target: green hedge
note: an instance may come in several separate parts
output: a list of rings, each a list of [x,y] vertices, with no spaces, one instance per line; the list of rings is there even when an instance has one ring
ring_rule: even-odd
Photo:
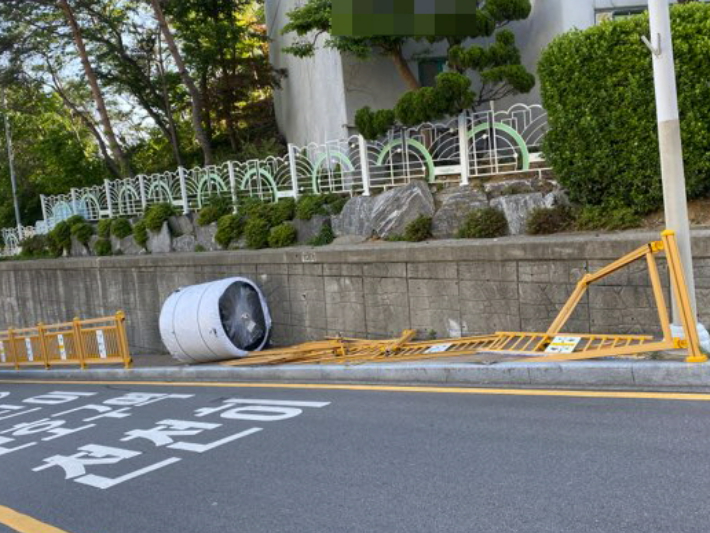
[[[648,15],[640,15],[623,20],[609,22],[581,31],[576,30],[558,37],[544,51],[538,66],[544,107],[548,110],[550,130],[546,135],[543,148],[546,158],[574,201],[587,206],[604,205],[608,207],[629,206],[641,215],[662,206],[662,195],[651,54],[639,38],[649,34]],[[672,21],[688,194],[690,198],[703,196],[710,191],[710,41],[710,4],[693,3],[672,7]]]

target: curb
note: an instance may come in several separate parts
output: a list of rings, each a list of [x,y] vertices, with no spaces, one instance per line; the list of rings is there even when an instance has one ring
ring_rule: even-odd
[[[129,369],[91,369],[82,371],[78,369],[0,371],[0,381],[22,380],[93,381],[232,382],[411,385],[492,386],[520,388],[529,387],[647,389],[671,388],[684,389],[710,388],[710,364],[690,364],[679,362],[605,362],[551,363],[503,363],[487,366],[467,364],[423,364],[419,363],[375,364],[354,366],[316,365],[250,367],[237,368],[215,365],[191,367],[160,367]]]

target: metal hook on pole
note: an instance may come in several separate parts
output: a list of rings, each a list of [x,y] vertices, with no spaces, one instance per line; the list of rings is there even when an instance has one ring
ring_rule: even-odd
[[[655,56],[659,56],[662,54],[661,39],[661,35],[658,33],[656,33],[656,46],[644,35],[641,36],[641,39],[646,46],[651,52]]]

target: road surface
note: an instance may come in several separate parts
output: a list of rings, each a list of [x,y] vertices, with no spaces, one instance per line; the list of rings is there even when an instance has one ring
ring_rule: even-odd
[[[307,388],[141,384],[14,383],[0,382],[0,531],[95,533],[337,533],[654,532],[707,532],[710,528],[710,459],[710,395],[684,402],[679,395],[617,398],[604,392],[583,397],[534,391],[508,395],[500,392]]]

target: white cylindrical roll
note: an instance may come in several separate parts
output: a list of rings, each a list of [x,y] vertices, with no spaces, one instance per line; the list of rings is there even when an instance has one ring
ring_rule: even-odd
[[[164,303],[160,317],[160,332],[164,344],[172,356],[184,363],[202,363],[242,357],[251,351],[262,350],[268,341],[271,329],[271,318],[265,298],[256,284],[245,278],[231,278],[178,289]]]

